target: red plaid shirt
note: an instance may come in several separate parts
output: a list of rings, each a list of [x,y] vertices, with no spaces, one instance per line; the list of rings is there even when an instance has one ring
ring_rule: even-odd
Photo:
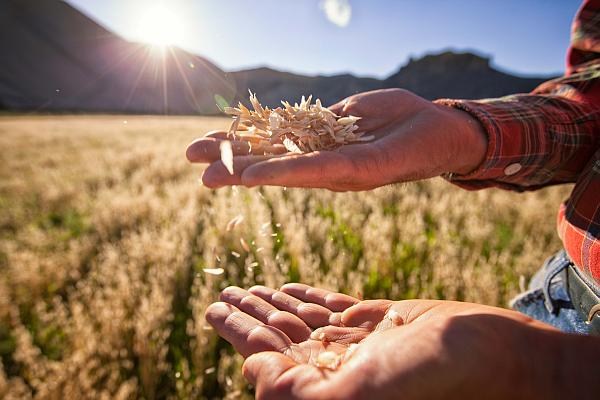
[[[566,75],[544,83],[529,94],[518,94],[496,99],[487,99],[475,101],[442,99],[436,101],[468,112],[480,121],[488,135],[488,147],[485,160],[476,170],[466,175],[453,175],[446,177],[453,183],[467,189],[474,190],[489,187],[497,187],[518,191],[533,190],[550,185],[575,182],[575,186],[568,200],[560,207],[558,215],[558,232],[571,259],[591,281],[600,287],[600,0],[585,0],[573,22],[571,46],[568,52]]]

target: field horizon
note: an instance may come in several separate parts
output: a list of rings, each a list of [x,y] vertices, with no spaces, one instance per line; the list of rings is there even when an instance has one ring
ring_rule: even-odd
[[[263,187],[250,189],[239,187],[210,190],[199,184],[202,167],[189,164],[184,156],[187,143],[209,130],[227,128],[230,120],[220,117],[117,115],[0,115],[1,172],[0,183],[0,398],[80,398],[151,399],[174,398],[252,398],[252,391],[241,375],[242,358],[208,326],[203,316],[205,308],[218,298],[219,291],[230,284],[245,287],[260,284],[277,287],[287,282],[301,282],[366,298],[425,298],[469,301],[505,307],[510,299],[521,290],[546,258],[561,248],[554,223],[558,204],[569,195],[570,184],[527,193],[515,193],[492,189],[469,193],[439,178],[356,193],[336,193],[320,190]],[[227,223],[240,215],[244,220],[228,232]],[[209,273],[214,268],[223,268],[220,274]]]

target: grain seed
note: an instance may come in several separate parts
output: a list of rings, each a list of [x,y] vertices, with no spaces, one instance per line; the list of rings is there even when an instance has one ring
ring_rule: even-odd
[[[234,117],[229,130],[229,136],[238,140],[262,144],[265,149],[270,145],[274,146],[282,144],[289,153],[303,153],[321,150],[331,150],[346,144],[373,140],[374,136],[365,136],[363,132],[359,132],[356,123],[361,118],[356,116],[339,117],[330,110],[322,106],[321,102],[318,98],[315,103],[311,105],[312,95],[307,98],[303,96],[300,104],[291,104],[285,101],[281,101],[282,107],[272,109],[262,106],[255,95],[250,91],[249,99],[254,110],[247,109],[240,101],[238,107],[224,107],[224,112]],[[238,135],[238,130],[245,133]]]
[[[319,354],[316,361],[316,366],[320,368],[332,369],[336,369],[339,365],[339,358],[337,354],[331,351],[326,351]]]
[[[229,221],[226,227],[226,230],[229,231],[233,230],[237,225],[243,222],[244,218],[244,216],[240,214],[241,215],[238,215]]]
[[[240,238],[240,243],[242,247],[246,252],[250,252],[250,248],[247,242],[242,238]]]
[[[234,175],[233,164],[233,154],[232,150],[231,141],[226,140],[221,141],[219,146],[220,150],[221,160],[226,168],[230,175]]]
[[[208,274],[218,276],[216,275],[220,275],[224,273],[224,269],[222,268],[204,268],[203,271]]]

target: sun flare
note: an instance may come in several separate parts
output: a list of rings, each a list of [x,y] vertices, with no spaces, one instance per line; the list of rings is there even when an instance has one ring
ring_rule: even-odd
[[[181,21],[179,21],[174,12],[165,5],[156,5],[147,8],[141,12],[136,28],[136,34],[141,40],[150,44],[163,47],[175,44],[179,42],[183,39],[183,31]]]

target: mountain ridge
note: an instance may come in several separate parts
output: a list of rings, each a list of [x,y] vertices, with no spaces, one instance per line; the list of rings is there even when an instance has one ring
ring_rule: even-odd
[[[232,103],[247,100],[247,91],[251,88],[265,105],[278,106],[281,100],[296,101],[303,95],[313,94],[327,104],[332,104],[355,93],[389,87],[401,87],[431,100],[442,97],[457,98],[477,98],[496,97],[517,92],[529,92],[548,77],[520,77],[492,68],[490,58],[468,52],[460,53],[449,51],[412,58],[395,72],[383,79],[356,76],[347,72],[330,75],[306,75],[262,67],[226,72],[207,59],[176,47],[160,52],[148,45],[128,41],[113,33],[64,1],[54,0],[6,0],[0,3],[0,51],[5,55],[0,70],[0,108],[20,110],[145,113],[164,114],[214,114],[219,112],[215,104],[217,95]]]

